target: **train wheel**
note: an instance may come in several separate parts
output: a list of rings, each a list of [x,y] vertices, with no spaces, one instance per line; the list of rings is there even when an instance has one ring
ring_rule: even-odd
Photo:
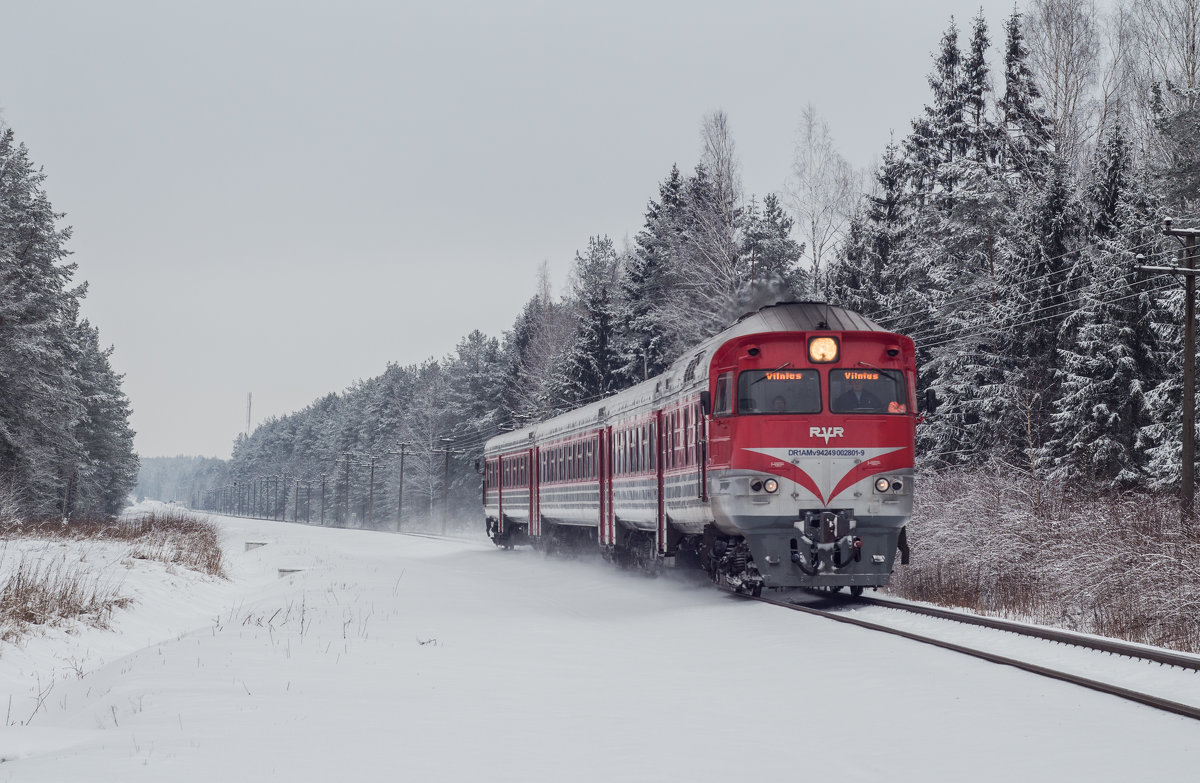
[[[850,591],[852,596],[857,597],[861,596],[864,591],[864,586],[851,586]]]

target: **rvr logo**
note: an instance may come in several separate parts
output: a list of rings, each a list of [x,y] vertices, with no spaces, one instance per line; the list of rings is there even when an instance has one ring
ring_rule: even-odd
[[[831,438],[840,437],[844,435],[844,427],[814,427],[810,427],[810,437],[822,437],[827,445]]]

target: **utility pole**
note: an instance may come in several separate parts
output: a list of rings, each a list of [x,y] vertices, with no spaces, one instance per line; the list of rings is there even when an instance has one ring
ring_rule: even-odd
[[[320,523],[323,527],[325,525],[326,503],[326,474],[322,474],[321,479],[321,512]]]
[[[370,480],[368,507],[366,524],[367,528],[373,528],[373,508],[374,486],[374,478],[376,455],[370,454],[369,482]]]
[[[350,466],[350,453],[344,453],[345,461],[345,485],[344,508],[344,515],[342,525],[344,527],[349,525],[350,482],[349,476]]]
[[[403,501],[404,479],[405,460],[407,443],[400,443],[400,458],[398,491],[398,504],[397,533],[402,529]]]
[[[1194,519],[1195,471],[1195,427],[1196,287],[1197,263],[1200,258],[1198,251],[1200,229],[1174,229],[1170,218],[1163,221],[1163,235],[1176,237],[1183,246],[1183,264],[1179,266],[1145,266],[1140,263],[1145,258],[1139,254],[1137,268],[1142,271],[1165,272],[1184,276],[1185,314],[1183,360],[1182,428],[1181,513],[1186,523]]]
[[[440,451],[444,456],[443,492],[441,514],[441,534],[446,535],[448,516],[448,491],[449,463],[450,455],[454,451],[448,447],[453,439],[444,437],[440,439],[445,445],[442,449],[433,451]]]

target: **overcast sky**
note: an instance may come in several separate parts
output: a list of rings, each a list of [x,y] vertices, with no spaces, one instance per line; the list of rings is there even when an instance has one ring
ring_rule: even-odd
[[[548,260],[557,287],[590,235],[608,234],[619,244],[639,230],[645,207],[674,162],[686,173],[698,161],[700,120],[718,108],[728,113],[747,194],[779,192],[787,176],[801,111],[811,101],[853,165],[867,166],[927,103],[931,55],[954,14],[964,46],[982,4],[998,52],[1012,1],[966,2],[755,0],[664,2],[329,2],[0,0],[0,116],[46,172],[49,198],[75,232],[69,246],[89,289],[83,313],[99,327],[133,406],[137,450],[144,456],[195,454],[226,457],[245,422],[246,393],[254,393],[253,421],[290,412],[387,367],[446,355],[474,328],[499,337],[534,290],[539,265]]]

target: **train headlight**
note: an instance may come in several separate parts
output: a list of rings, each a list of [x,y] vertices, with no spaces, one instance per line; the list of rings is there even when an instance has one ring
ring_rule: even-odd
[[[886,477],[879,477],[874,483],[874,487],[877,492],[882,493],[888,492],[891,487],[891,480]]]
[[[811,337],[808,343],[808,353],[810,361],[814,363],[829,363],[837,361],[839,354],[839,346],[837,338],[830,336]]]
[[[778,492],[779,485],[777,481],[773,479],[768,479],[764,482],[763,487],[767,493],[772,493]]]

